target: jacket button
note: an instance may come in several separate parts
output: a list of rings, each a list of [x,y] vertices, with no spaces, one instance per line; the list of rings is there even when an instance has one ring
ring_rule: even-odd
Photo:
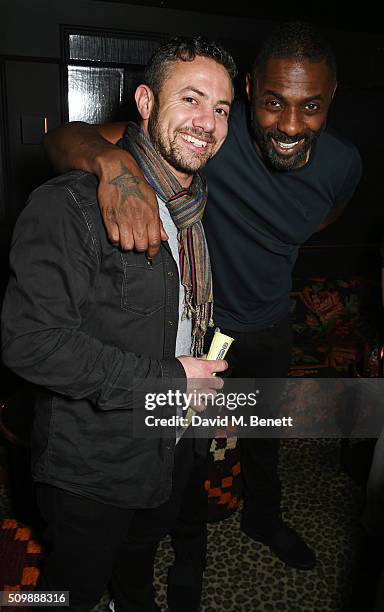
[[[168,324],[171,328],[173,325],[173,321],[168,321]]]
[[[174,275],[175,274],[171,271],[167,271],[169,272],[167,273],[169,277],[173,277]]]

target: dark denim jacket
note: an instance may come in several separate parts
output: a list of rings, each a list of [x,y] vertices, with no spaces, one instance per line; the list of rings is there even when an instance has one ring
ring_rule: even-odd
[[[133,387],[145,379],[185,379],[184,369],[174,356],[178,319],[179,281],[177,267],[167,244],[163,244],[160,253],[150,264],[144,254],[120,251],[108,242],[96,198],[97,180],[90,174],[74,172],[48,182],[35,190],[16,224],[11,253],[11,274],[3,306],[2,323],[3,360],[6,365],[22,377],[38,386],[32,442],[32,466],[34,478],[38,481],[52,484],[99,501],[124,507],[153,507],[166,500],[170,491],[174,444],[168,440],[145,440],[132,437]]]

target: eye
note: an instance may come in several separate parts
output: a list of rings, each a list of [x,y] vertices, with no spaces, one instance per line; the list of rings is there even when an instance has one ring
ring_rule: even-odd
[[[270,109],[274,110],[274,109],[278,110],[281,109],[281,104],[278,100],[274,99],[270,100],[266,100],[265,102],[265,106]]]
[[[228,117],[229,112],[226,109],[222,108],[219,108],[215,109],[215,111],[218,115],[225,117]]]
[[[196,98],[195,100],[194,98],[190,96],[187,96],[183,98],[183,101],[187,102],[189,104],[197,104]]]
[[[321,110],[319,105],[316,103],[307,103],[305,106],[305,110],[306,110],[312,113],[316,112],[320,110]]]

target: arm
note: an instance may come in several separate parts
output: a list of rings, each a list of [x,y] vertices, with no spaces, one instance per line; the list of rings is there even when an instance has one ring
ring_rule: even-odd
[[[138,165],[129,153],[114,145],[122,137],[126,124],[120,123],[97,125],[75,122],[55,129],[45,136],[44,143],[48,156],[54,168],[60,173],[73,169],[77,169],[93,173],[99,178],[98,197],[101,211],[108,236],[112,243],[126,250],[147,251],[148,257],[153,257],[159,252],[161,241],[169,239],[160,221],[156,195],[145,179]]]
[[[98,280],[99,260],[88,227],[75,200],[66,189],[48,184],[34,192],[28,205],[19,218],[15,229],[11,254],[11,275],[3,304],[2,323],[3,361],[12,370],[26,380],[74,399],[87,398],[102,410],[132,409],[138,380],[155,379],[162,381],[168,386],[173,379],[210,378],[212,386],[217,386],[211,373],[225,369],[226,364],[184,356],[179,359],[154,359],[105,344],[101,340],[82,330],[83,316],[92,288]]]
[[[341,215],[345,208],[347,204],[347,202],[344,203],[339,205],[335,205],[319,227],[317,231],[321,231],[322,230],[329,225],[335,222]]]
[[[114,123],[102,125],[93,125],[81,122],[71,122],[52,130],[45,135],[43,141],[44,146],[50,161],[54,168],[59,173],[63,173],[75,169],[77,169],[96,174],[100,171],[99,160],[99,155],[106,151],[115,151],[115,145],[122,136],[124,132],[126,123]]]
[[[353,196],[361,178],[362,168],[361,158],[357,149],[353,148],[350,164],[343,184],[335,200],[335,203],[329,213],[320,226],[317,231],[320,231],[338,219]]]
[[[89,293],[97,280],[99,264],[97,252],[93,245],[90,232],[75,200],[65,188],[46,185],[34,192],[29,203],[20,216],[15,229],[11,254],[11,275],[3,305],[2,324],[3,362],[20,376],[33,383],[75,399],[87,398],[103,410],[132,408],[133,381],[149,377],[157,379],[185,378],[185,371],[178,359],[156,360],[105,344],[97,338],[82,330],[83,312],[87,307]]]

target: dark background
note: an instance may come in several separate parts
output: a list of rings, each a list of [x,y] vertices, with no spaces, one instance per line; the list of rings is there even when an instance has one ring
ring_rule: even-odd
[[[0,8],[0,211],[1,221],[0,242],[3,265],[6,260],[9,236],[15,220],[31,189],[50,176],[51,171],[38,142],[30,143],[23,142],[23,132],[29,124],[36,126],[36,118],[48,117],[50,128],[66,120],[66,62],[63,39],[63,26],[85,27],[110,32],[118,32],[127,39],[131,33],[154,36],[191,35],[201,34],[220,41],[233,53],[240,69],[238,84],[239,94],[243,91],[244,76],[261,40],[268,34],[276,21],[291,19],[307,19],[322,28],[334,47],[339,69],[339,86],[328,122],[357,145],[362,155],[364,168],[363,178],[355,197],[338,223],[313,237],[302,249],[297,271],[301,274],[347,276],[356,273],[379,274],[379,242],[384,231],[382,181],[382,119],[384,103],[384,36],[381,31],[381,19],[365,5],[338,16],[332,6],[321,6],[316,16],[304,9],[258,8],[258,3],[235,2],[232,8],[217,2],[195,2],[182,9],[173,1],[137,2],[86,0],[2,0]],[[4,266],[1,281],[5,282],[7,270]]]

